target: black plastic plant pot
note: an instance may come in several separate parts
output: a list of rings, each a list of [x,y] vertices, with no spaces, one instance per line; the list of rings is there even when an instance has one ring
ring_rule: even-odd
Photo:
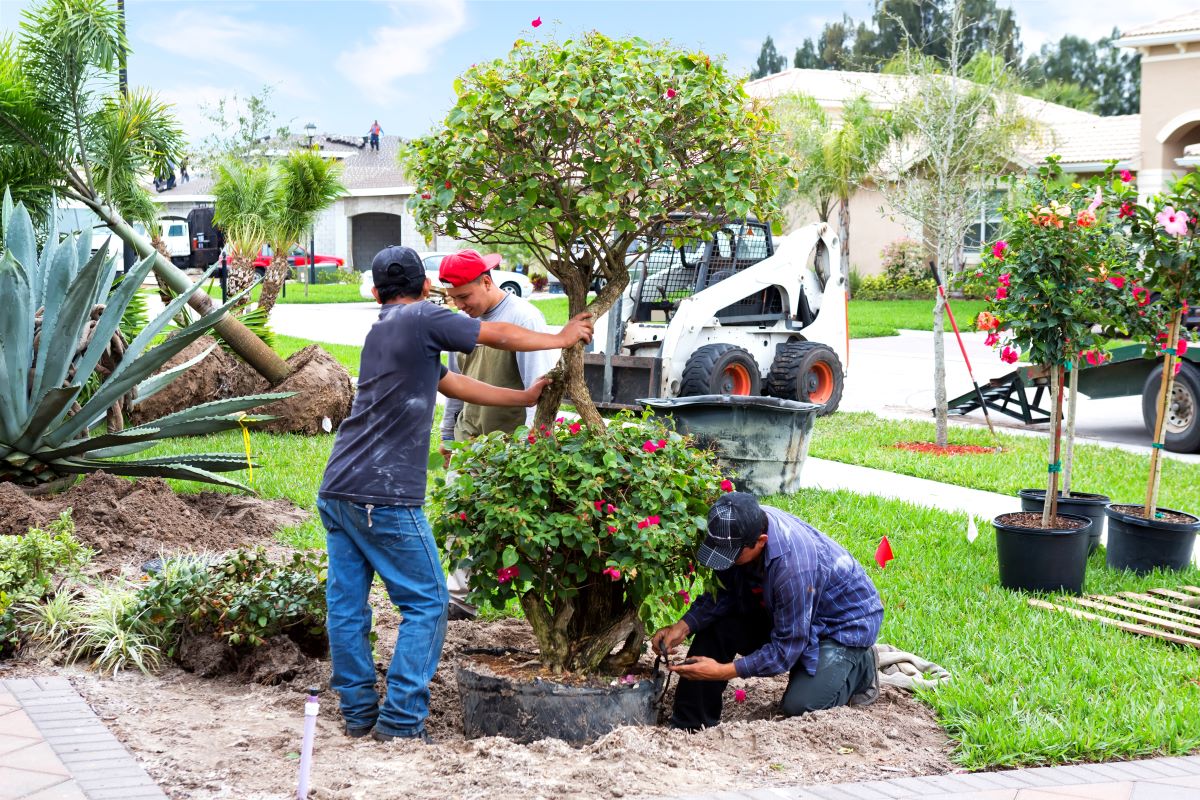
[[[1008,513],[993,519],[996,536],[1000,583],[1006,589],[1033,592],[1062,592],[1074,594],[1081,594],[1086,571],[1090,532],[1093,522],[1087,517],[1062,514],[1058,516],[1080,521],[1084,525],[1071,529],[1049,529],[1021,527],[1007,522]]]
[[[463,710],[465,736],[469,739],[487,736],[504,736],[522,744],[545,738],[556,738],[572,744],[586,744],[618,727],[633,725],[654,725],[657,721],[656,701],[662,689],[662,676],[640,679],[636,683],[599,686],[574,686],[541,679],[517,680],[498,675],[471,660],[471,655],[496,654],[495,650],[466,650],[456,669],[457,682]]]
[[[1058,513],[1089,518],[1093,523],[1089,536],[1090,538],[1088,556],[1097,551],[1107,518],[1104,509],[1112,500],[1107,496],[1096,494],[1073,492],[1069,498],[1058,493]],[[1018,494],[1023,512],[1042,512],[1046,493],[1045,489],[1021,489]]]
[[[1141,507],[1134,505],[1110,504],[1105,510],[1108,517],[1108,538],[1106,563],[1109,568],[1120,570],[1131,570],[1138,573],[1147,573],[1157,568],[1177,571],[1186,569],[1192,562],[1196,536],[1200,529],[1200,517],[1160,507],[1157,511],[1180,515],[1190,520],[1184,522],[1145,518],[1138,513],[1128,513],[1128,509],[1140,512]]]

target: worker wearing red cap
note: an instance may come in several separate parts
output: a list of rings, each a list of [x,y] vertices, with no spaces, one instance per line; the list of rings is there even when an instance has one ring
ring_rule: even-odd
[[[439,277],[449,298],[467,315],[483,322],[505,322],[538,332],[547,332],[546,320],[537,308],[519,296],[500,289],[492,279],[491,271],[502,261],[499,255],[482,255],[474,250],[464,250],[445,257],[439,265]],[[470,353],[449,353],[448,365],[450,370],[498,387],[522,391],[532,386],[556,365],[560,351],[511,352],[478,344]],[[450,450],[445,446],[452,441],[466,441],[477,436],[497,431],[511,434],[518,428],[532,423],[535,408],[497,407],[481,405],[450,399],[446,405],[441,426],[442,452],[449,464]],[[466,619],[475,616],[475,609],[466,601],[468,574],[462,569],[449,576],[450,619]]]

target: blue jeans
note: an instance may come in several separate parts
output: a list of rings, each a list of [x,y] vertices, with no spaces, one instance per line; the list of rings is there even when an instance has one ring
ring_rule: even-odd
[[[423,733],[429,705],[429,683],[437,669],[446,630],[448,593],[433,534],[420,506],[368,506],[341,500],[319,499],[317,506],[327,534],[328,566],[327,582],[328,626],[332,663],[331,687],[339,693],[341,712],[348,728],[374,728],[380,733],[402,737],[417,736]],[[390,599],[403,616],[387,676],[387,693],[381,706],[375,686],[375,671],[370,640],[372,614],[368,601],[374,574],[380,575]]]

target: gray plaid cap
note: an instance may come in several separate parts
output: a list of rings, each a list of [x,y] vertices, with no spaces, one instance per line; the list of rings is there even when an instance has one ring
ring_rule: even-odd
[[[708,534],[697,551],[696,558],[703,565],[718,571],[730,568],[744,547],[753,546],[761,534],[765,532],[767,522],[765,514],[754,494],[742,492],[730,492],[721,496],[710,509],[708,516]]]

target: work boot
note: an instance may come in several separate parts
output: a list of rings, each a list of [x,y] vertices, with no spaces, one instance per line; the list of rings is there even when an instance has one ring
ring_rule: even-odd
[[[864,684],[849,698],[848,705],[853,706],[866,706],[875,702],[880,694],[878,659],[875,647],[871,646],[868,650],[870,665],[869,674]]]
[[[410,736],[400,736],[392,735],[376,731],[372,734],[374,740],[383,743],[389,743],[399,741],[417,741],[427,745],[431,745],[435,743],[432,737],[424,729],[420,733]]]
[[[477,610],[473,607],[451,601],[448,605],[448,620],[455,621],[474,620],[477,616]]]
[[[369,725],[361,727],[351,727],[346,724],[343,729],[346,736],[353,738],[362,738],[368,735],[372,732],[374,727],[373,725]]]

